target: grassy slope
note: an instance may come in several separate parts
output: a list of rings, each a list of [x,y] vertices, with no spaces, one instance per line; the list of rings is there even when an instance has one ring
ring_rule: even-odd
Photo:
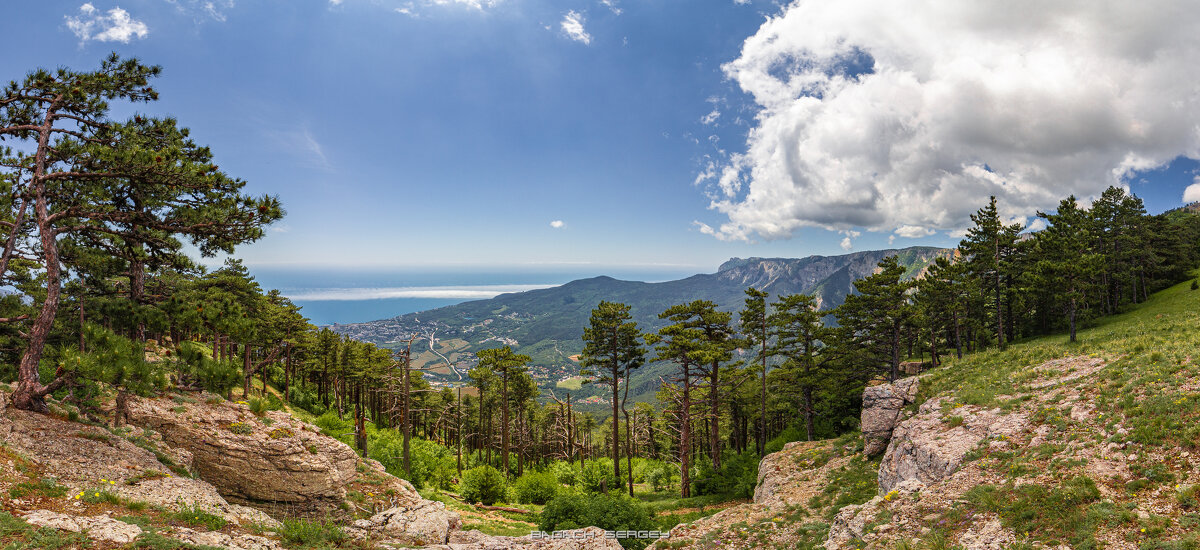
[[[923,384],[921,400],[945,394],[961,404],[1014,409],[1033,391],[1029,384],[1039,378],[1036,367],[1047,360],[1072,356],[1100,357],[1108,363],[1092,377],[1081,379],[1083,397],[1095,405],[1095,411],[1084,421],[1071,420],[1068,403],[1052,404],[1037,411],[1033,422],[1052,428],[1048,444],[999,453],[984,449],[975,457],[1006,479],[1003,483],[979,486],[966,494],[960,504],[943,512],[937,526],[920,547],[948,547],[952,533],[978,512],[995,513],[1026,541],[1055,545],[1065,542],[1075,548],[1097,548],[1115,540],[1143,548],[1200,548],[1195,532],[1200,525],[1200,492],[1190,461],[1179,457],[1200,451],[1200,291],[1190,290],[1190,280],[1163,291],[1124,314],[1104,318],[1080,332],[1074,344],[1064,334],[1018,342],[1005,351],[991,350],[969,355],[932,372]],[[1119,448],[1128,454],[1129,474],[1090,478],[1083,449]],[[1048,472],[1056,483],[1022,484],[1026,478]],[[1107,488],[1106,499],[1096,487]],[[1102,450],[1091,453],[1096,457],[1107,454]]]
[[[1033,368],[1048,360],[1067,356],[1090,355],[1102,357],[1110,362],[1105,372],[1114,391],[1107,392],[1107,398],[1145,393],[1154,395],[1153,400],[1169,400],[1190,396],[1185,384],[1193,383],[1200,371],[1200,291],[1191,291],[1189,281],[1152,295],[1148,301],[1125,313],[1100,319],[1093,326],[1079,330],[1077,342],[1071,343],[1066,335],[1055,335],[1017,342],[1003,351],[992,349],[968,355],[960,360],[948,360],[943,368],[933,371],[922,388],[922,396],[927,397],[953,391],[959,403],[986,406],[1000,404],[1000,398],[1028,391],[1027,383],[1034,378]],[[1133,403],[1111,403],[1109,408],[1113,413],[1137,407]]]

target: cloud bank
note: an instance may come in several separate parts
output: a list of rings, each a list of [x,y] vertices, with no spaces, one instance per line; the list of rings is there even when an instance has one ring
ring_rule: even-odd
[[[555,285],[479,285],[475,286],[412,287],[310,289],[282,293],[289,298],[298,301],[348,301],[399,298],[454,299],[489,299],[501,294],[548,288]]]
[[[1163,166],[1177,156],[1200,157],[1200,83],[1190,76],[1200,64],[1200,11],[1174,0],[1035,2],[940,2],[900,3],[884,0],[800,1],[788,6],[744,42],[739,58],[723,66],[725,74],[752,98],[759,110],[744,151],[725,156],[716,169],[706,167],[700,178],[716,210],[729,219],[709,232],[721,239],[788,238],[800,227],[886,231],[907,237],[963,228],[988,195],[997,195],[1008,217],[1030,216],[1068,194],[1093,195],[1133,171]]]
[[[118,7],[111,8],[106,14],[102,14],[90,2],[81,5],[76,16],[64,16],[67,26],[83,43],[91,40],[103,42],[113,41],[127,43],[134,37],[141,39],[148,35],[148,28],[146,24],[131,17],[128,12]]]

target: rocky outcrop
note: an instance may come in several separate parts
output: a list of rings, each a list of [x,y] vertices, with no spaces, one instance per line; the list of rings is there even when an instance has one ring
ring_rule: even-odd
[[[937,398],[922,404],[917,415],[902,422],[895,429],[879,469],[878,484],[881,492],[889,491],[906,481],[916,481],[926,485],[942,481],[958,470],[966,454],[975,449],[986,439],[1002,442],[1011,441],[1026,429],[1029,421],[1022,412],[1003,414],[997,409],[987,410],[972,406],[952,406],[943,398]]]
[[[129,423],[159,432],[168,444],[189,450],[193,457],[193,465],[200,477],[217,488],[223,497],[255,502],[339,504],[345,497],[344,487],[354,476],[358,458],[354,451],[344,443],[317,433],[316,429],[282,412],[269,411],[262,417],[254,416],[246,405],[221,401],[199,404],[179,403],[173,400],[130,398],[127,406]]]
[[[451,533],[461,528],[461,521],[458,514],[447,510],[442,502],[422,500],[410,506],[392,508],[366,519],[356,521],[347,529],[347,533],[354,538],[382,540],[389,544],[422,546],[447,543]]]
[[[919,378],[911,377],[898,380],[893,383],[867,387],[863,393],[863,407],[861,415],[861,429],[864,440],[864,453],[869,456],[878,454],[886,449],[905,406],[915,401],[919,387]]]
[[[8,394],[0,392],[0,437],[6,445],[26,455],[36,463],[44,465],[60,482],[72,487],[98,484],[101,479],[122,482],[139,473],[147,471],[167,471],[167,467],[151,452],[102,428],[63,420],[50,416],[6,407],[10,400]],[[148,448],[153,445],[152,437],[141,434],[130,434],[132,438],[140,438]],[[185,467],[184,457],[175,455],[173,461]]]
[[[767,455],[760,461],[757,482],[753,497],[753,503],[771,508],[782,508],[805,503],[812,497],[815,490],[813,485],[823,477],[823,472],[833,468],[842,467],[849,459],[849,453],[844,449],[837,449],[827,441],[793,442],[785,444],[781,451]]]
[[[245,534],[229,534],[217,531],[198,531],[181,527],[175,529],[172,536],[176,539],[188,544],[204,547],[214,547],[229,550],[278,550],[282,547],[274,540],[261,536]]]
[[[557,532],[554,537],[548,536],[534,538],[529,536],[519,537],[506,537],[486,535],[476,530],[466,531],[456,531],[451,534],[448,543],[443,545],[427,546],[424,550],[622,550],[616,539],[608,537],[605,530],[595,527],[588,527],[583,529]]]
[[[170,508],[185,505],[219,515],[240,524],[252,524],[268,528],[278,528],[280,523],[260,510],[227,502],[212,485],[202,480],[177,477],[161,477],[138,481],[132,484],[124,484],[114,487],[113,492],[129,500]]]
[[[52,416],[5,408],[9,396],[0,392],[0,436],[8,447],[18,452],[44,469],[44,473],[74,491],[103,486],[110,492],[129,500],[175,509],[181,506],[195,507],[239,524],[251,523],[270,528],[277,526],[278,522],[258,510],[230,503],[210,484],[202,480],[173,475],[169,463],[177,469],[187,470],[191,469],[191,453],[168,446],[156,432],[129,428],[120,429],[115,433],[100,427],[61,420]]]
[[[47,510],[34,510],[24,515],[23,519],[28,523],[35,526],[79,533],[84,531],[90,539],[111,542],[119,544],[129,544],[142,534],[142,529],[138,526],[117,520],[104,515],[90,517],[74,516]]]
[[[848,505],[839,510],[830,523],[829,532],[823,547],[827,550],[836,550],[842,548],[844,544],[852,540],[861,538],[866,530],[867,525],[875,519],[883,503],[883,497],[876,496],[872,500],[860,505]]]
[[[910,376],[919,374],[931,367],[929,363],[921,361],[904,361],[899,363],[898,369],[902,374]]]

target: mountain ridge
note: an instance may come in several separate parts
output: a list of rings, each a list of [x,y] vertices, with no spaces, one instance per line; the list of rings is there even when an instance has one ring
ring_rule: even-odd
[[[664,282],[624,281],[606,275],[574,280],[559,286],[514,293],[373,321],[331,326],[337,332],[384,347],[396,347],[413,336],[420,338],[414,346],[414,366],[432,370],[428,377],[436,384],[453,384],[467,381],[465,374],[474,363],[474,351],[505,344],[532,358],[531,375],[546,389],[579,373],[575,357],[583,350],[582,334],[593,308],[602,300],[629,304],[632,317],[642,331],[654,331],[666,324],[657,315],[672,305],[703,299],[715,302],[720,310],[736,312],[744,305],[745,289],[752,286],[768,292],[772,301],[782,295],[798,293],[813,294],[822,310],[837,307],[853,289],[853,281],[873,273],[879,260],[895,254],[906,269],[905,278],[917,277],[938,257],[951,255],[953,250],[934,247],[913,247],[855,252],[837,256],[810,256],[802,258],[733,258],[721,264],[717,271]],[[652,365],[636,374],[631,392],[640,399],[652,396],[664,368]]]

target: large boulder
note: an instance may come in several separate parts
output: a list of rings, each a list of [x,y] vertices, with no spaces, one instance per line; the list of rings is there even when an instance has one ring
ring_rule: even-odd
[[[919,379],[915,377],[901,379],[889,384],[882,384],[865,388],[863,395],[863,407],[861,415],[861,429],[864,440],[864,453],[869,456],[878,454],[886,449],[895,427],[905,406],[915,401],[919,388]]]
[[[595,527],[544,534],[538,536],[508,537],[486,535],[476,530],[466,531],[456,531],[451,534],[448,544],[428,547],[424,550],[622,550],[621,546],[615,538],[610,538],[605,530]]]
[[[136,525],[117,520],[103,515],[86,517],[82,516],[73,516],[49,510],[35,510],[24,514],[23,519],[29,524],[40,527],[62,530],[79,533],[86,532],[88,537],[93,540],[105,541],[120,544],[129,544],[142,534],[142,529]]]
[[[347,530],[352,537],[363,539],[383,539],[389,544],[422,546],[447,543],[451,533],[461,527],[461,521],[458,513],[446,510],[444,503],[425,500],[421,500],[411,505],[392,508],[379,513],[370,518],[356,521]]]
[[[297,503],[310,504],[316,502],[340,503],[345,497],[345,486],[354,476],[359,459],[353,449],[341,442],[320,434],[315,428],[282,412],[269,411],[262,417],[255,416],[246,405],[212,399],[190,403],[161,398],[149,399],[131,397],[127,404],[128,420],[131,424],[160,433],[169,445],[185,448],[193,456],[193,466],[201,478],[214,486],[224,497],[254,502]]]
[[[1028,420],[1022,412],[1003,413],[998,409],[983,409],[973,406],[956,406],[938,397],[923,404],[916,415],[900,423],[895,429],[880,466],[878,474],[879,491],[885,493],[910,480],[928,486],[946,479],[959,469],[965,456],[987,439],[998,445],[1006,445],[1018,438],[1028,425]],[[951,416],[957,420],[953,423],[946,423]]]

